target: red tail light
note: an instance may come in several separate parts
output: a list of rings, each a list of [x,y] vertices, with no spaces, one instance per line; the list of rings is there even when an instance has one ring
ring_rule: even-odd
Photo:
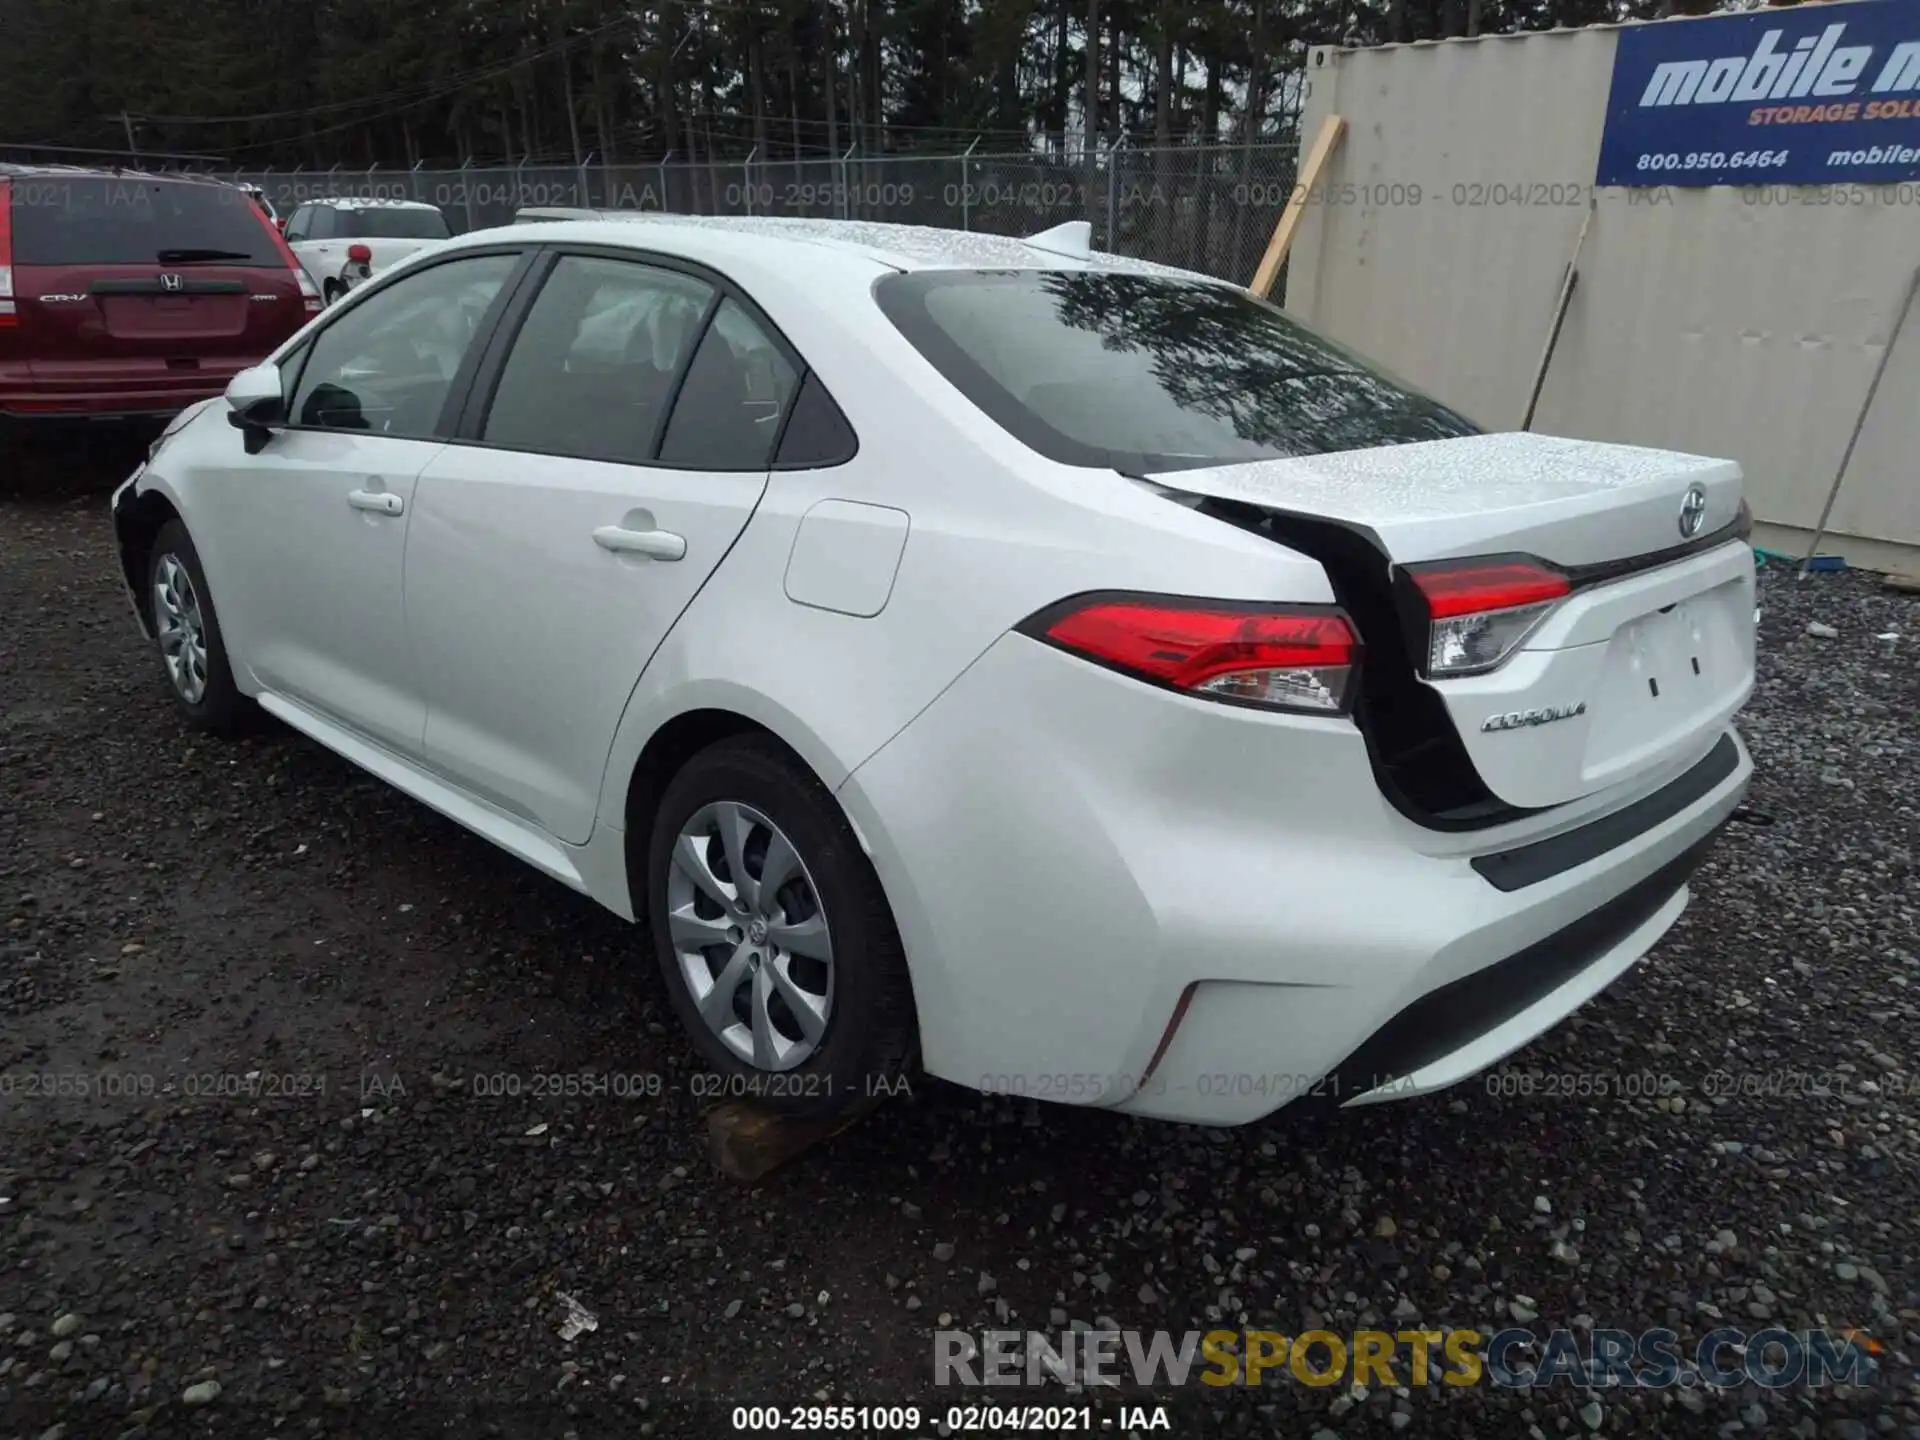
[[[372,254],[370,247],[363,243],[354,243],[348,246],[347,252],[348,260],[353,263],[364,264],[371,264]]]
[[[1445,562],[1408,568],[1407,576],[1423,599],[1430,619],[1427,674],[1436,678],[1483,673],[1502,664],[1554,605],[1572,590],[1567,576],[1526,556]]]
[[[11,188],[8,182],[0,180],[0,327],[11,327],[19,324],[13,288],[13,278],[11,244]]]
[[[295,276],[301,292],[304,310],[310,314],[319,313],[323,306],[322,296],[289,246],[282,233],[284,222],[272,220],[256,204],[254,213],[271,238],[276,251]]]
[[[1195,600],[1177,597],[1107,594],[1077,597],[1043,611],[1020,627],[1023,632],[1113,669],[1199,697],[1266,708],[1318,714],[1345,713],[1359,654],[1359,640],[1345,616],[1332,608]]]

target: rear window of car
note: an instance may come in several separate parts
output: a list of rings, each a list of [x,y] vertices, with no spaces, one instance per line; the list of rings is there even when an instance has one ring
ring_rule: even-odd
[[[336,209],[333,238],[385,238],[442,239],[451,237],[445,217],[438,210],[390,208]]]
[[[13,262],[18,265],[84,265],[221,263],[282,268],[286,263],[260,211],[243,191],[209,184],[125,176],[48,177],[15,180],[12,187]]]
[[[1180,277],[1094,271],[925,271],[888,276],[875,287],[878,304],[911,343],[975,405],[1029,447],[1064,464],[1110,467],[1132,474],[1323,453],[1480,433],[1472,422],[1234,286]]]

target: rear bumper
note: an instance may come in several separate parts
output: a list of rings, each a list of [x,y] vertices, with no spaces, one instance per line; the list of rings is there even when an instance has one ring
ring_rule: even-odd
[[[265,358],[264,354],[252,359],[225,357],[207,360],[192,370],[168,367],[162,362],[116,362],[93,367],[62,367],[49,374],[46,366],[29,375],[13,369],[0,378],[0,416],[14,422],[136,420],[168,418],[195,402],[222,394],[233,375]]]
[[[839,790],[892,900],[912,970],[926,1065],[936,1075],[981,1088],[1218,1126],[1249,1122],[1306,1096],[1345,1105],[1440,1089],[1491,1065],[1563,1017],[1643,957],[1685,908],[1687,872],[1746,791],[1752,764],[1730,730],[1733,766],[1675,805],[1642,809],[1639,824],[1600,832],[1617,815],[1680,783],[1709,757],[1696,754],[1634,793],[1473,836],[1437,836],[1403,819],[1380,797],[1359,732],[1348,722],[1262,714],[1169,695],[1015,636],[1002,640]],[[1527,882],[1503,890],[1473,864],[1502,840]]]

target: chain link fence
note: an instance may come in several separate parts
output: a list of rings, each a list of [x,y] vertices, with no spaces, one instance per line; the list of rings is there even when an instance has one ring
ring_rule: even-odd
[[[1270,141],[1236,146],[1100,147],[1089,154],[1057,156],[1031,153],[720,162],[399,170],[233,171],[235,181],[260,186],[283,216],[305,201],[344,197],[424,201],[440,207],[456,234],[510,222],[518,210],[535,207],[642,210],[705,215],[766,215],[914,224],[1022,236],[1076,219],[1091,222],[1095,248],[1247,282],[1294,184],[1297,146]]]

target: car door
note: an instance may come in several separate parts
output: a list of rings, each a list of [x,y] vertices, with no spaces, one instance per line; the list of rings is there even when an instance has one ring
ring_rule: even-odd
[[[456,784],[568,842],[582,843],[592,830],[608,748],[632,688],[656,647],[742,531],[762,495],[779,426],[798,386],[800,364],[757,313],[717,277],[642,256],[557,252],[514,307],[525,313],[508,348],[516,317],[510,312],[475,390],[459,441],[434,457],[420,477],[407,554],[406,605],[416,664],[427,697],[426,762]]]
[[[308,342],[289,392],[288,420],[255,455],[244,455],[240,431],[232,435],[233,461],[209,495],[209,509],[228,558],[221,582],[235,594],[220,601],[239,655],[261,687],[304,705],[396,752],[417,757],[426,707],[410,663],[402,595],[404,545],[417,476],[443,445],[458,409],[457,391],[478,359],[474,338],[484,334],[523,254],[511,249],[452,258],[407,277],[343,310]]]

